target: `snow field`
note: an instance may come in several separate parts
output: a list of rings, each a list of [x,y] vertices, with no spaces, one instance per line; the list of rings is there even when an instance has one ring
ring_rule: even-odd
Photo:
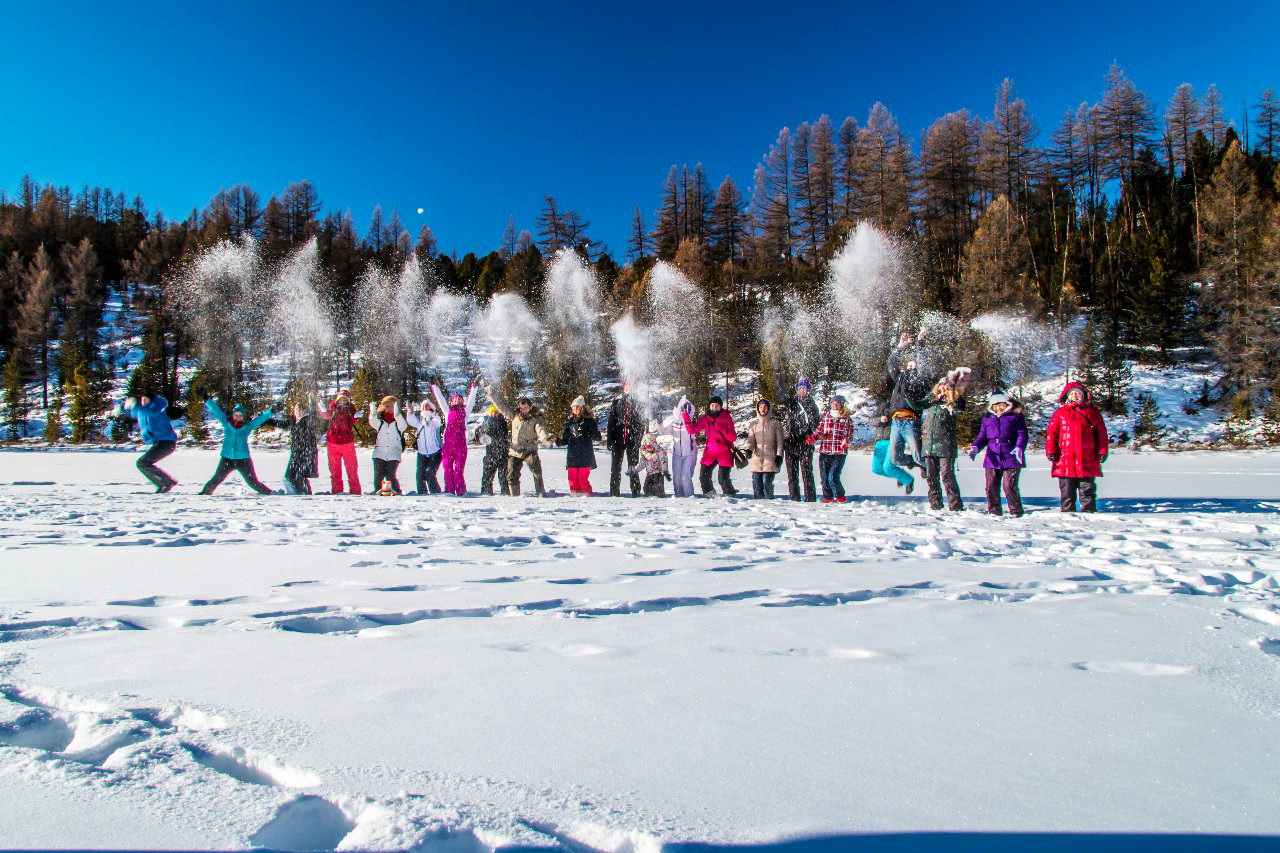
[[[1107,511],[1092,517],[1052,513],[1057,488],[1038,457],[1022,483],[1032,514],[1019,519],[929,512],[921,483],[911,498],[869,472],[869,455],[853,453],[845,470],[850,506],[676,499],[257,497],[232,478],[210,499],[193,494],[216,465],[216,452],[182,449],[161,464],[183,483],[169,498],[153,496],[125,452],[0,453],[0,790],[4,846],[269,847],[276,849],[487,849],[507,845],[627,852],[683,841],[756,842],[801,835],[885,830],[1278,832],[1280,726],[1280,455],[1269,453],[1114,453],[1099,488]],[[959,478],[971,510],[980,507],[981,468],[962,458]],[[261,450],[254,454],[263,481],[279,484],[286,454]],[[563,450],[543,452],[549,487],[564,492]],[[471,449],[467,484],[476,490],[482,453]],[[411,489],[411,455],[400,478]]]

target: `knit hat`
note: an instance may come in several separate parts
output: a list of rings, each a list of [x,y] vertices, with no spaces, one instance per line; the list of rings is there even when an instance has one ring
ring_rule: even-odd
[[[771,411],[772,407],[772,403],[767,399],[761,398],[756,401],[755,410],[758,412],[762,404],[765,408],[767,413]]]
[[[707,406],[716,405],[723,407],[723,401],[721,397],[717,396],[711,396]]]
[[[996,391],[989,395],[988,400],[988,409],[994,412],[994,407],[998,404],[1002,403],[1007,405],[1011,405],[1011,399],[1008,394],[1002,391]]]
[[[571,407],[576,406],[586,409],[586,401],[583,395],[579,395],[571,402]]]
[[[233,418],[238,414],[243,419],[247,420],[247,414],[243,404],[236,404],[233,408],[229,416]]]
[[[843,395],[837,394],[831,398],[831,401],[837,403],[843,407],[847,405],[847,400]]]
[[[802,389],[808,392],[812,392],[812,384],[808,378],[800,378],[796,385],[797,390]]]
[[[498,414],[499,410],[495,405],[490,405],[487,410],[487,414],[491,416]]]

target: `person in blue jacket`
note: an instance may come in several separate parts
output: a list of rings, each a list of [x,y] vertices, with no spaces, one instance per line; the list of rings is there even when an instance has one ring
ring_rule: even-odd
[[[253,419],[246,421],[246,412],[242,405],[236,404],[229,418],[215,400],[206,401],[206,406],[211,416],[221,424],[223,429],[222,455],[215,473],[201,491],[201,495],[212,495],[217,486],[234,470],[239,471],[246,483],[259,494],[274,494],[273,490],[260,482],[256,476],[248,445],[249,435],[273,417],[275,411],[269,408]]]
[[[151,445],[137,462],[137,467],[144,476],[156,486],[156,493],[162,494],[168,492],[177,484],[177,480],[158,467],[157,463],[175,451],[177,437],[167,413],[168,401],[162,396],[152,397],[141,395],[137,399],[128,398],[122,408],[127,415],[137,420],[143,441]]]

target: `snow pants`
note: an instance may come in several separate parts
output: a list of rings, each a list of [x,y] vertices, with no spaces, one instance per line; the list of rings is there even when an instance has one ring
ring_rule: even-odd
[[[482,466],[482,478],[480,491],[482,495],[494,495],[493,483],[496,475],[500,489],[499,494],[505,495],[509,494],[508,483],[508,456],[505,444],[500,446],[496,452],[493,445],[491,443],[486,450]]]
[[[417,453],[416,476],[416,485],[418,494],[439,494],[441,490],[437,477],[437,472],[442,462],[442,452],[438,450],[433,454],[427,454]]]
[[[541,465],[538,453],[534,451],[523,456],[512,455],[508,457],[507,468],[507,476],[510,496],[519,497],[521,493],[521,486],[520,482],[522,465],[526,465],[534,479],[535,491],[538,497],[545,497],[545,492]]]
[[[1059,477],[1061,505],[1062,512],[1076,512],[1077,495],[1079,499],[1079,512],[1096,512],[1096,478],[1089,477],[1085,478]]]
[[[465,476],[464,472],[467,455],[467,448],[464,443],[461,447],[452,449],[444,455],[443,464],[444,491],[459,496],[464,495],[466,491]]]
[[[693,475],[697,460],[694,452],[683,456],[675,455],[671,456],[671,468],[673,480],[673,489],[676,497],[690,497],[694,496]]]
[[[342,472],[345,467],[349,489],[352,494],[361,494],[361,489],[358,472],[358,464],[355,444],[351,442],[337,444],[330,442],[327,446],[328,465],[331,478],[332,493],[339,494],[343,492],[343,485]]]
[[[623,455],[626,456],[630,490],[633,496],[639,496],[641,492],[641,482],[638,475],[630,472],[638,466],[639,454],[639,446],[627,446],[623,447],[615,446],[612,451],[612,457],[610,479],[610,495],[614,497],[620,496],[620,491]]]
[[[1002,484],[1004,494],[1009,506],[1011,516],[1018,517],[1024,514],[1019,489],[1020,468],[997,469],[993,468],[985,468],[985,489],[988,513],[992,515],[1002,515],[1002,510],[1000,493]]]
[[[176,441],[172,440],[156,441],[138,460],[137,467],[141,473],[159,489],[167,486],[171,487],[178,481],[158,467],[156,463],[170,455],[175,451]]]
[[[945,488],[947,509],[954,511],[961,511],[963,507],[955,471],[955,457],[925,456],[929,504],[932,510],[939,510],[943,508],[943,489]]]
[[[590,468],[567,468],[570,492],[574,494],[592,495],[593,491],[589,481]]]
[[[246,483],[259,494],[272,494],[273,490],[260,482],[256,476],[254,466],[251,459],[230,459],[222,456],[213,476],[205,485],[200,494],[205,495],[212,495],[214,491],[232,471],[238,471]]]
[[[709,496],[715,493],[712,484],[712,472],[718,465],[714,462],[700,465],[700,483],[703,494]],[[737,491],[732,484],[730,477],[731,467],[720,465],[718,476],[721,492],[725,496],[737,495]]]
[[[893,479],[901,486],[905,486],[914,482],[914,478],[909,472],[898,466],[889,458],[889,451],[890,443],[888,438],[876,441],[873,452],[872,473]]]
[[[402,491],[397,474],[400,460],[385,460],[374,457],[373,462],[374,471],[373,480],[373,487],[375,491],[381,491],[383,480],[389,480],[394,493],[400,495]]]
[[[753,498],[758,499],[774,499],[774,480],[777,472],[752,472]]]
[[[819,471],[822,484],[822,496],[825,501],[840,499],[845,497],[845,491],[842,481],[842,473],[846,458],[846,454],[833,454],[819,453]]]
[[[803,500],[811,502],[816,500],[816,496],[813,461],[814,447],[806,444],[797,449],[784,444],[784,456],[788,480],[788,490],[791,501],[800,501],[803,487]]]
[[[925,468],[921,455],[920,437],[919,433],[920,421],[914,417],[909,419],[895,419],[891,421],[890,444],[890,459],[896,465],[905,469],[914,465],[921,469]]]

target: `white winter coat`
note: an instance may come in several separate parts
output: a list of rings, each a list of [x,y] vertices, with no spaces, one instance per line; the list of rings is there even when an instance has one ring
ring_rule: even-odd
[[[388,461],[400,461],[403,453],[403,433],[408,427],[408,423],[398,407],[395,412],[395,419],[394,423],[385,422],[376,412],[370,412],[368,418],[369,426],[377,432],[377,436],[373,453],[373,458]]]
[[[695,438],[687,429],[681,415],[681,407],[679,403],[673,411],[673,416],[666,429],[673,441],[672,454],[673,458],[680,458],[697,454],[698,450]],[[696,410],[689,402],[687,410],[692,418]]]
[[[439,415],[434,411],[429,411],[425,418],[421,417],[418,411],[410,411],[407,417],[408,423],[417,430],[417,438],[416,449],[419,454],[430,456],[441,451],[442,447],[441,429],[442,425]]]

